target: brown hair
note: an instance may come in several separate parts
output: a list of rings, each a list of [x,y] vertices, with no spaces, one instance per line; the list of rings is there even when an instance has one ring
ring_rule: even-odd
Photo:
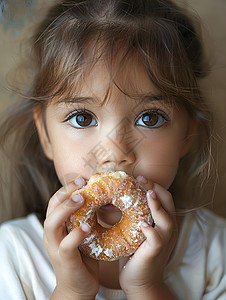
[[[109,72],[116,56],[120,53],[121,65],[133,54],[138,55],[142,61],[150,79],[159,92],[174,104],[182,105],[198,123],[198,128],[191,151],[182,159],[179,173],[171,189],[177,202],[174,187],[180,188],[177,182],[183,183],[184,207],[190,208],[195,204],[190,201],[199,186],[207,176],[210,164],[211,128],[211,116],[199,90],[197,80],[203,77],[206,73],[201,41],[189,16],[169,0],[69,0],[53,6],[46,17],[37,29],[33,38],[33,63],[35,67],[34,78],[32,87],[25,97],[12,108],[2,124],[0,133],[1,145],[10,162],[11,189],[15,194],[10,196],[19,205],[24,209],[20,214],[35,212],[45,218],[45,208],[50,197],[59,187],[59,182],[55,173],[53,163],[46,158],[41,147],[33,118],[34,108],[39,107],[43,113],[49,101],[74,97],[78,91],[85,69],[90,68],[102,57],[109,62]],[[19,216],[17,208],[15,214],[10,217]],[[88,50],[93,47],[92,56]],[[111,80],[114,84],[114,73]]]

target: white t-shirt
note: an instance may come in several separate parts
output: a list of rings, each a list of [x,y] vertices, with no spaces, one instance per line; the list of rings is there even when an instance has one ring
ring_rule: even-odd
[[[206,300],[226,299],[226,220],[218,217],[211,212],[205,209],[204,209],[187,214],[183,222],[178,241],[173,258],[167,266],[165,272],[165,282],[175,294],[179,300],[197,300],[201,299]],[[56,278],[42,240],[43,234],[43,227],[35,215],[32,214],[27,217],[7,222],[1,225],[0,230],[0,299],[14,300],[31,299],[45,300],[49,299],[55,287],[56,282]],[[112,290],[101,287],[95,300],[113,300],[127,299],[121,290]]]

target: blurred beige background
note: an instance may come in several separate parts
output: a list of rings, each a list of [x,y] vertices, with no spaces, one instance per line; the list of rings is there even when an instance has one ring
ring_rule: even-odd
[[[199,14],[201,21],[204,41],[208,51],[208,55],[212,69],[210,75],[202,83],[203,90],[213,109],[216,121],[215,128],[215,133],[216,139],[214,147],[214,154],[218,171],[218,176],[214,192],[212,187],[205,189],[204,197],[207,197],[210,201],[213,200],[210,208],[218,214],[226,217],[226,159],[225,155],[226,149],[226,83],[226,22],[225,18],[226,8],[226,0],[178,0],[176,1]],[[35,25],[45,13],[48,6],[52,4],[55,0],[0,0],[0,111],[5,110],[17,97],[7,89],[12,79],[12,75],[15,75],[15,69],[22,57],[26,59],[26,52],[25,52],[27,40],[31,34]],[[18,72],[19,76],[14,78],[14,84],[20,87],[25,86],[28,79],[22,72]],[[212,182],[216,181],[215,177]]]

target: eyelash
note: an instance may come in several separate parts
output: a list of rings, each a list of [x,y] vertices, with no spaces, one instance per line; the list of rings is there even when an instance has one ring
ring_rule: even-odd
[[[164,111],[157,109],[149,109],[151,110],[142,111],[144,112],[140,113],[135,122],[136,125],[149,128],[158,128],[162,126],[166,123],[170,122],[170,117],[169,119],[168,113],[167,115]],[[151,126],[138,124],[139,119],[143,117],[143,119],[145,115],[150,116],[151,114],[155,115],[158,119],[157,121],[154,125]],[[156,123],[157,123],[162,122],[163,123],[157,126],[156,127]],[[159,119],[162,118],[161,122],[160,120]]]
[[[83,114],[89,115],[96,120],[97,119],[94,115],[94,114],[87,110],[83,109],[79,110],[77,110],[72,112],[67,115],[63,122],[68,122],[68,120],[70,124],[74,127],[78,129],[82,129],[90,127],[97,126],[97,125],[98,124],[90,126],[85,127],[79,126],[75,126],[69,121],[75,117],[78,117],[80,115],[85,115]],[[96,122],[97,123],[97,120]]]
[[[135,122],[136,125],[148,128],[158,128],[169,122],[170,120],[169,115],[164,112],[158,109],[150,109],[152,110],[147,110],[140,113]],[[97,119],[94,114],[89,111],[85,109],[80,109],[82,110],[77,110],[72,112],[67,115],[63,122],[67,122],[69,121],[70,125],[77,129],[85,129],[91,127],[97,126],[98,124]],[[91,116],[92,120],[92,122],[91,123],[86,126],[80,126],[82,125],[77,126],[73,125],[70,121],[72,119],[75,117],[77,117],[80,115],[84,117],[85,114]],[[138,124],[138,121],[146,116],[150,117],[151,114],[155,115],[157,118],[157,120],[155,124],[153,125],[146,125]],[[156,123],[160,123],[158,122],[162,123],[160,125],[156,126]],[[94,119],[95,121],[95,123],[93,123]],[[143,119],[142,122],[144,123]],[[77,119],[76,122],[78,122]]]

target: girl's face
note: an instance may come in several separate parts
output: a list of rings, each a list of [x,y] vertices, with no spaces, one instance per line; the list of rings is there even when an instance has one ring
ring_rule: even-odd
[[[109,170],[122,170],[135,177],[141,175],[156,183],[168,189],[172,183],[177,172],[179,160],[186,153],[189,146],[191,131],[191,121],[185,109],[173,107],[165,101],[151,83],[142,64],[135,60],[132,65],[125,67],[115,78],[115,82],[109,90],[110,79],[109,72],[104,62],[98,62],[93,70],[85,77],[81,91],[76,97],[76,102],[65,98],[65,102],[53,103],[47,106],[46,115],[46,131],[41,118],[35,118],[44,151],[48,158],[53,160],[57,174],[62,184],[69,182],[80,176],[88,179],[94,172]],[[108,100],[103,102],[109,89]],[[120,89],[121,88],[128,93],[123,93]],[[129,96],[136,94],[136,98]]]

